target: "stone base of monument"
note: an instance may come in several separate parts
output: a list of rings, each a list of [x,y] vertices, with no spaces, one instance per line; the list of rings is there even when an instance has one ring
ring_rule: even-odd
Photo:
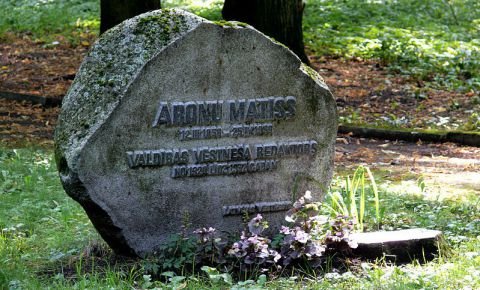
[[[409,229],[403,230],[379,232],[356,233],[351,235],[351,239],[357,242],[358,247],[353,250],[353,254],[367,260],[377,260],[384,259],[389,262],[397,264],[408,263],[417,260],[421,263],[432,260],[439,255],[442,235],[442,231],[423,229]]]

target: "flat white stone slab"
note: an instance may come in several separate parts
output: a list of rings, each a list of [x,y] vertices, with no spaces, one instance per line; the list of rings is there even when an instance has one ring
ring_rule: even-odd
[[[420,229],[409,229],[393,231],[375,232],[355,233],[350,236],[356,241],[361,244],[370,244],[374,243],[376,244],[380,243],[387,244],[393,242],[410,241],[415,240],[430,239],[438,237],[442,232],[437,230],[433,230],[418,228]]]
[[[388,260],[399,263],[403,263],[412,261],[416,259],[422,262],[435,258],[438,253],[438,246],[442,233],[441,231],[418,228],[419,229],[411,229],[392,231],[377,232],[355,233],[351,235],[351,239],[357,243],[358,247],[353,250],[354,254],[366,259],[380,259],[385,257]]]

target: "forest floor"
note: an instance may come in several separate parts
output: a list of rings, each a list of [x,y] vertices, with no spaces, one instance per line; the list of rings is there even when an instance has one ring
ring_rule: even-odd
[[[312,65],[324,78],[336,97],[341,123],[373,124],[379,126],[390,121],[390,126],[400,127],[429,128],[429,124],[443,122],[447,124],[458,123],[465,124],[477,104],[472,104],[471,96],[450,91],[444,91],[426,87],[422,83],[414,82],[405,77],[391,74],[379,64],[372,61],[350,60],[312,57]],[[461,146],[449,143],[441,144],[413,143],[353,138],[347,135],[337,137],[336,156],[336,164],[341,168],[365,164],[385,171],[389,179],[408,180],[421,175],[428,176],[433,183],[437,181],[480,191],[480,148]],[[42,96],[47,98],[60,100],[68,89],[83,58],[88,50],[88,44],[74,48],[55,44],[35,43],[25,39],[18,39],[7,44],[0,44],[0,91]],[[0,141],[9,146],[28,144],[52,146],[53,142],[53,132],[60,109],[57,105],[48,107],[26,101],[15,101],[0,98]],[[462,174],[461,180],[454,174]]]

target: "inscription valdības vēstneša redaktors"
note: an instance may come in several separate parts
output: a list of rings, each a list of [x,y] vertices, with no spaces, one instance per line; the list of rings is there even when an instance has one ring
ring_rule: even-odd
[[[128,164],[130,168],[144,167],[156,167],[168,165],[173,165],[171,173],[171,178],[188,177],[195,177],[211,175],[226,175],[270,171],[276,169],[280,158],[302,155],[314,155],[317,151],[317,142],[313,140],[307,141],[276,142],[263,144],[241,144],[229,146],[215,147],[202,147],[187,149],[182,148],[178,149],[140,150],[126,152]]]
[[[317,142],[313,140],[305,141],[286,141],[257,144],[238,144],[226,146],[137,150],[126,152],[129,168],[171,166],[171,178],[210,176],[215,175],[229,175],[270,171],[275,170],[278,166],[280,159],[300,155],[315,155],[317,151]],[[193,128],[182,128],[178,130],[179,141],[216,138],[261,136],[266,135],[272,135],[273,123],[261,124],[257,123],[249,124],[238,124],[222,126],[198,126],[199,125],[209,125],[213,123],[256,122],[266,122],[274,120],[287,120],[295,117],[296,109],[296,98],[292,96],[220,101],[161,102],[155,117],[152,127],[189,126],[197,126]],[[185,133],[191,130],[191,135]]]

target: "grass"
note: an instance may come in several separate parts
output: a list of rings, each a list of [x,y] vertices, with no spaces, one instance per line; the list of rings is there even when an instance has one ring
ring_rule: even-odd
[[[100,23],[99,19],[100,13],[99,1],[65,0],[2,0],[0,3],[0,39],[8,39],[11,33],[30,37],[33,41],[42,42],[64,41],[76,45],[80,44],[83,39],[87,38],[87,35],[97,35]]]
[[[443,0],[423,1],[408,0],[392,1],[350,1],[325,0],[321,1],[309,1],[304,16],[305,22],[304,29],[306,44],[318,55],[334,55],[344,57],[359,57],[368,59],[375,58],[395,71],[419,79],[432,81],[438,86],[444,86],[466,91],[480,89],[480,44],[478,37],[480,30],[480,3],[474,0],[448,1]]]
[[[258,286],[275,289],[283,287],[317,289],[399,289],[480,288],[480,204],[477,191],[473,190],[441,199],[436,197],[435,189],[423,186],[406,191],[392,186],[394,182],[383,172],[374,172],[378,181],[380,205],[383,209],[382,228],[391,230],[414,227],[421,227],[443,230],[452,252],[424,265],[416,263],[403,266],[393,266],[380,261],[376,263],[364,263],[343,274],[336,273],[329,269],[325,269],[327,273],[286,278],[249,280],[228,285],[224,280],[199,274],[182,276],[166,274],[161,281],[152,278],[146,270],[150,267],[148,261],[119,261],[114,259],[97,234],[82,209],[63,192],[52,158],[52,152],[48,149],[8,149],[1,147],[0,155],[0,289],[37,289],[41,288],[60,289],[110,288],[121,289],[141,288],[145,289],[185,287],[189,289]],[[365,216],[375,217],[375,198],[371,192],[366,192]],[[332,185],[337,188],[345,178],[338,176]]]
[[[0,230],[0,289],[6,289],[11,284],[20,283],[27,286],[32,282],[31,276],[68,256],[79,254],[81,249],[89,239],[98,238],[92,228],[91,223],[78,205],[72,200],[66,199],[61,186],[58,181],[58,175],[52,159],[52,155],[42,150],[18,149],[0,149]],[[21,281],[28,281],[27,285]]]

